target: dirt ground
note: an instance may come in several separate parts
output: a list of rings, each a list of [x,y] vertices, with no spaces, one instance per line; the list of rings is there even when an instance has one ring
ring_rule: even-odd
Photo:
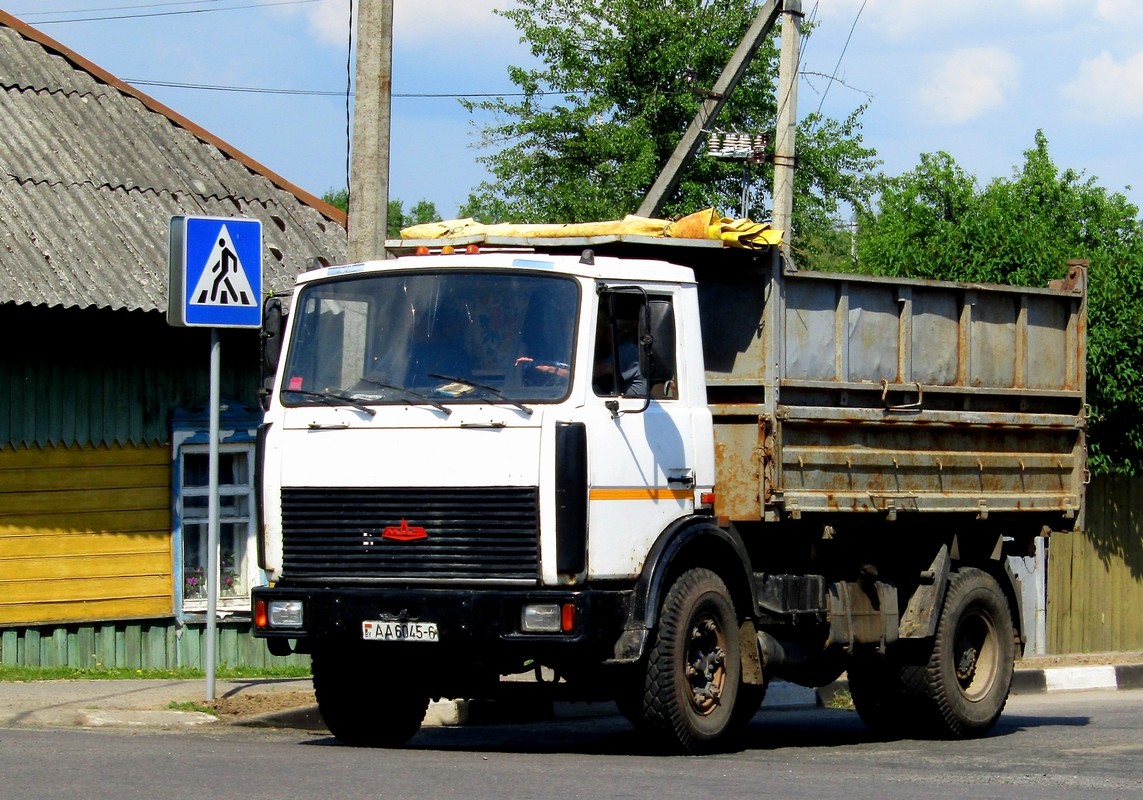
[[[316,700],[312,689],[299,691],[244,692],[225,697],[220,697],[212,702],[204,703],[206,707],[212,708],[221,719],[232,719],[294,709],[315,704]]]
[[[1016,669],[1033,669],[1079,666],[1108,665],[1113,666],[1143,664],[1143,651],[1125,651],[1121,652],[1082,654],[1052,655],[1029,655],[1016,662]]]

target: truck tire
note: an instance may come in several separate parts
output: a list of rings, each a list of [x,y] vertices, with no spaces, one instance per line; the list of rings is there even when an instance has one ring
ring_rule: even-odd
[[[847,669],[848,685],[853,704],[863,723],[878,737],[888,739],[898,739],[911,733],[911,706],[901,666],[890,658],[864,657],[858,656],[851,660]]]
[[[725,734],[732,731],[741,683],[741,669],[737,616],[725,584],[717,574],[705,568],[695,568],[683,573],[669,589],[664,600],[658,628],[648,654],[643,711],[648,724],[674,748],[691,753],[709,750]]]
[[[420,729],[428,704],[428,693],[411,684],[409,676],[398,673],[379,659],[361,650],[321,649],[312,653],[312,675],[319,711],[329,731],[345,745],[356,747],[398,747],[404,744]]]
[[[734,736],[741,734],[758,713],[764,701],[768,684],[756,685],[742,683],[739,686],[737,698],[730,723],[728,727],[728,734]]]
[[[984,735],[993,727],[1003,710],[1010,690],[1014,667],[1015,645],[1013,622],[1006,596],[994,577],[978,569],[965,568],[952,575],[927,664],[916,669],[907,680],[922,691],[932,703],[930,719],[932,732],[940,737],[967,738]]]

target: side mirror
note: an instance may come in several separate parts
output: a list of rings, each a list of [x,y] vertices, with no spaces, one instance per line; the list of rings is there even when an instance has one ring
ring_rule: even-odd
[[[282,348],[281,338],[283,329],[284,315],[281,300],[271,295],[263,304],[261,335],[261,378],[259,392],[260,403],[264,410],[268,408]]]
[[[651,338],[651,351],[647,366],[649,384],[653,386],[673,379],[676,371],[675,356],[676,348],[673,306],[669,301],[651,297],[648,302],[648,328],[646,332]]]

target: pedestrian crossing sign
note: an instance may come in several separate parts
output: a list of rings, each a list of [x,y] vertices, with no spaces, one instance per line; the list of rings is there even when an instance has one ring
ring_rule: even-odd
[[[261,221],[241,218],[173,216],[170,222],[168,305],[168,323],[175,326],[192,327],[226,327],[257,328],[261,326],[262,264]]]

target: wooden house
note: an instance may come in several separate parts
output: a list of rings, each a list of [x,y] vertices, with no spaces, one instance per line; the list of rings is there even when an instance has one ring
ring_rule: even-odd
[[[0,663],[86,667],[201,667],[206,551],[206,506],[210,333],[167,325],[168,229],[172,215],[254,218],[262,221],[264,290],[286,291],[297,273],[312,265],[346,259],[345,215],[20,20],[0,11],[0,362]],[[258,581],[253,480],[260,342],[258,330],[225,330],[221,335],[223,408],[220,483],[220,662],[264,664],[264,647],[248,637],[249,589]]]

